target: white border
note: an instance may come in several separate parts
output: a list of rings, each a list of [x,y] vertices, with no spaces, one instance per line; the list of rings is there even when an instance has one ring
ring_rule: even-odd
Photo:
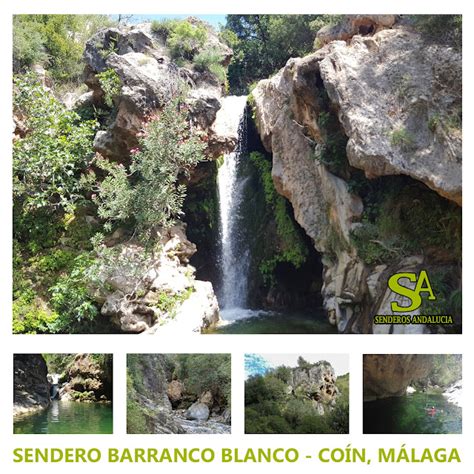
[[[194,472],[240,472],[243,468],[248,472],[309,472],[324,468],[334,472],[381,472],[397,472],[401,469],[408,472],[466,472],[474,466],[472,443],[473,435],[473,416],[468,409],[463,410],[463,435],[366,435],[362,436],[362,353],[463,353],[464,389],[467,400],[473,397],[472,330],[469,298],[464,300],[463,335],[423,336],[325,335],[234,335],[183,337],[175,341],[154,336],[115,335],[105,336],[93,335],[11,336],[11,157],[11,13],[198,13],[202,14],[247,13],[464,13],[464,130],[472,130],[472,114],[466,104],[472,104],[472,43],[473,19],[472,10],[466,1],[396,1],[320,2],[296,0],[289,2],[274,0],[243,0],[227,5],[216,0],[162,2],[158,0],[73,1],[63,0],[18,0],[14,2],[4,0],[1,5],[0,32],[3,52],[0,79],[0,129],[3,155],[0,161],[0,215],[3,229],[0,248],[1,262],[0,278],[1,286],[0,351],[3,385],[0,401],[0,466],[16,473],[50,473],[52,469],[66,469],[70,472],[99,472],[110,468],[117,472],[151,472],[178,473],[185,469]],[[232,352],[233,368],[232,409],[234,434],[227,436],[184,435],[180,436],[139,435],[125,436],[125,352]],[[351,435],[303,435],[243,436],[243,356],[245,352],[350,353],[350,371]],[[12,435],[11,405],[12,356],[13,352],[113,352],[115,381],[114,436]],[[305,462],[297,464],[273,464],[269,465],[237,464],[131,465],[127,464],[51,465],[11,464],[12,447],[30,446],[71,447],[215,447],[297,447],[302,451],[313,452],[318,448],[329,446],[345,448],[349,444],[358,447],[400,447],[404,442],[410,447],[457,447],[463,458],[463,464],[407,464],[363,465]],[[468,244],[474,240],[469,223],[472,216],[473,186],[469,185],[474,161],[469,158],[472,151],[472,134],[464,134],[465,161],[464,166],[464,234],[465,249],[463,256],[464,278],[464,293],[469,296],[472,277],[473,253]]]

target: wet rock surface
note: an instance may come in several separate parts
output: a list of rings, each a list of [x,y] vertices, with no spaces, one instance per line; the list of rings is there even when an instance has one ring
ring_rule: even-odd
[[[16,416],[40,410],[48,407],[50,403],[50,384],[47,378],[48,369],[45,361],[40,354],[14,354],[14,395],[13,414]]]

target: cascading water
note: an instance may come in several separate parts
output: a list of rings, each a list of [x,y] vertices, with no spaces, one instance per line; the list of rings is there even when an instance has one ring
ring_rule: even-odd
[[[224,155],[223,164],[219,167],[217,180],[219,197],[220,221],[220,257],[221,281],[220,296],[219,300],[223,319],[235,319],[237,315],[244,313],[247,305],[248,275],[250,256],[248,245],[245,245],[245,238],[243,231],[241,209],[244,194],[245,180],[239,177],[239,166],[246,151],[246,120],[245,116],[246,96],[229,96],[224,99],[219,113],[225,117],[226,126],[237,133],[238,139],[235,150],[231,153]]]
[[[248,147],[256,144],[247,141],[246,97],[229,96],[223,99],[214,124],[216,136],[232,136],[238,139],[234,152],[226,154],[218,170],[217,180],[219,203],[219,250],[218,264],[221,278],[217,290],[220,312],[223,323],[217,332],[226,333],[328,333],[336,331],[327,321],[323,313],[318,310],[300,312],[288,310],[283,312],[248,307],[259,299],[255,297],[255,290],[252,286],[255,273],[255,239],[261,235],[257,229],[259,216],[259,198],[255,190],[259,182],[254,179],[256,175],[248,156],[249,152]]]

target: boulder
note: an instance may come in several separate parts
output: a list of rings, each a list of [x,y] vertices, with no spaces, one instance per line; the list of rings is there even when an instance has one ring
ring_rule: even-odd
[[[166,393],[172,405],[178,405],[181,400],[183,396],[184,388],[184,386],[182,382],[178,380],[172,380],[168,385]]]
[[[185,413],[185,417],[190,420],[203,421],[207,421],[209,417],[210,413],[208,406],[204,403],[196,402],[189,407]]]
[[[160,242],[154,252],[146,251],[139,242],[131,241],[120,243],[115,239],[111,240],[118,257],[110,264],[104,265],[98,272],[101,284],[90,288],[91,294],[97,302],[101,304],[101,314],[109,318],[122,332],[135,333],[146,332],[160,334],[167,332],[198,333],[217,324],[220,320],[218,303],[211,283],[194,279],[195,269],[189,264],[189,260],[196,250],[196,246],[187,239],[184,224],[179,224],[163,232]]]
[[[199,403],[202,403],[206,405],[210,408],[213,406],[214,402],[214,398],[211,391],[210,392],[209,390],[202,393],[199,398]]]
[[[395,25],[397,19],[397,15],[345,15],[342,21],[335,25],[329,25],[322,28],[318,31],[316,36],[320,44],[323,45],[331,42],[337,40],[347,41],[356,35],[367,36],[372,35],[381,30],[391,28]]]

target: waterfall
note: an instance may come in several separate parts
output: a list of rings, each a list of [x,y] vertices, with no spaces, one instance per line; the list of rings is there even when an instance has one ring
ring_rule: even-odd
[[[229,310],[244,309],[247,305],[248,273],[250,260],[249,249],[242,231],[241,218],[241,208],[243,200],[245,181],[239,177],[239,165],[246,150],[246,121],[245,116],[246,96],[229,96],[224,99],[220,110],[221,120],[226,123],[226,127],[231,129],[238,138],[236,147],[232,153],[225,154],[223,162],[219,168],[217,180],[219,199],[220,225],[220,257],[221,283],[219,303],[224,312]]]

